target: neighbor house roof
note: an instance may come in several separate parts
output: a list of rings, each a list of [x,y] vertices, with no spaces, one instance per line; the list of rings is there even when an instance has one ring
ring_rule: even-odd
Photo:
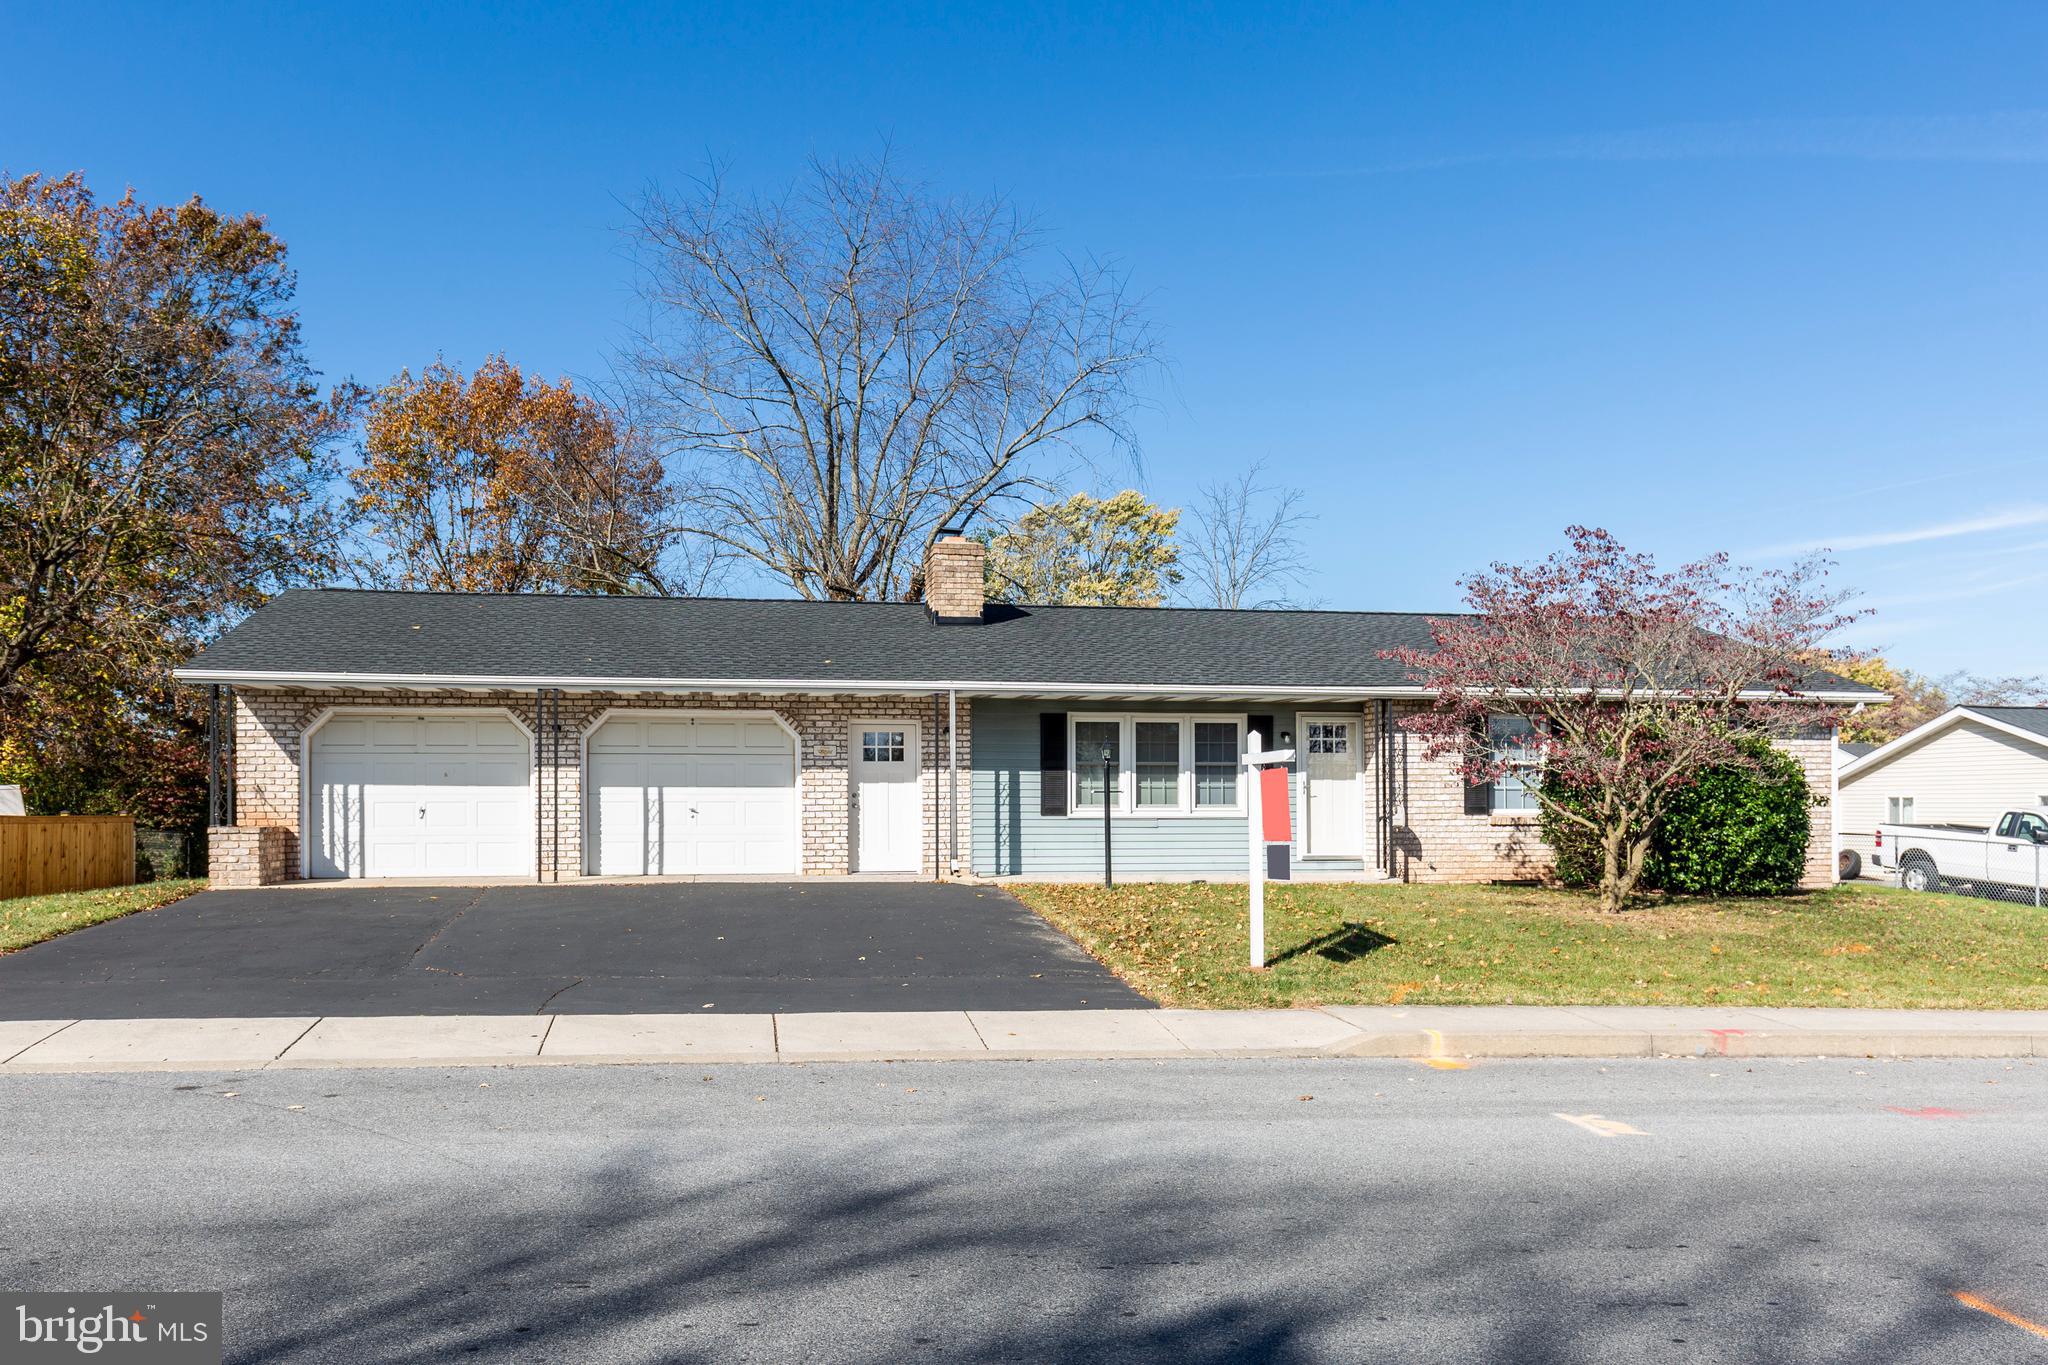
[[[1876,766],[1936,737],[1966,720],[1974,720],[2012,737],[2039,745],[2048,752],[2048,707],[1976,706],[1959,705],[1842,766],[1838,776],[1847,777]]]
[[[285,592],[214,642],[178,675],[186,681],[314,685],[715,689],[939,690],[1051,695],[1114,691],[1125,695],[1394,694],[1417,691],[1399,661],[1380,657],[1382,649],[1432,646],[1428,615],[1405,613],[992,605],[978,624],[937,623],[920,604],[611,596],[457,594],[311,589]],[[1883,696],[1830,676],[1818,683],[1849,701]]]

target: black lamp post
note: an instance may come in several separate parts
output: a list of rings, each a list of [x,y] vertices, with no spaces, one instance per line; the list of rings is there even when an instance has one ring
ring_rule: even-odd
[[[1112,861],[1112,826],[1111,821],[1113,797],[1113,750],[1106,742],[1101,748],[1100,755],[1103,765],[1104,784],[1103,789],[1104,821],[1104,888],[1113,888]]]

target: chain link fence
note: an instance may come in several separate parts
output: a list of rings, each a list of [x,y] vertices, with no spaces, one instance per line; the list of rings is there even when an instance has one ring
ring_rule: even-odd
[[[2001,835],[1996,831],[1964,826],[1908,826],[1882,830],[1868,870],[1911,891],[1959,894],[2039,907],[2048,904],[2048,848],[2025,829]]]

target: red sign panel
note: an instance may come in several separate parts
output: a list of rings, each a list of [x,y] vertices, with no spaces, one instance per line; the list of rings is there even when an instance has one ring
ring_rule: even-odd
[[[1263,839],[1267,842],[1279,843],[1291,841],[1288,772],[1284,765],[1264,766],[1258,770],[1262,816]]]

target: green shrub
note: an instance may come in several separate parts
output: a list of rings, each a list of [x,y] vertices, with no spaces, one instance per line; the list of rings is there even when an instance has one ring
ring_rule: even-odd
[[[1744,743],[1756,767],[1713,768],[1673,798],[1653,842],[1641,885],[1646,888],[1686,894],[1779,894],[1795,889],[1801,877],[1810,830],[1809,791],[1799,762],[1759,737]],[[1598,882],[1602,862],[1598,842],[1581,828],[1544,808],[1541,832],[1556,854],[1556,874],[1566,886],[1587,886]],[[1545,795],[1569,805],[1582,804],[1584,793],[1550,788]]]

